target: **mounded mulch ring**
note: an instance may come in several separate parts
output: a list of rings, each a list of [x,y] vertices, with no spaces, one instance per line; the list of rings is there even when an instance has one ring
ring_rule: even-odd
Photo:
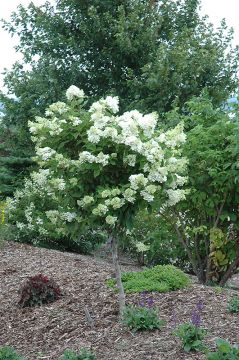
[[[126,329],[118,322],[116,294],[106,286],[105,280],[112,276],[113,266],[105,261],[86,256],[44,249],[36,248],[26,245],[14,243],[7,243],[1,251],[0,260],[0,346],[5,345],[13,346],[26,360],[50,359],[58,360],[66,348],[78,349],[83,346],[92,348],[95,352],[98,360],[125,360],[194,359],[205,359],[204,353],[185,353],[181,348],[180,340],[171,334],[175,325],[189,320],[196,305],[201,299],[204,304],[202,315],[202,326],[208,330],[207,343],[213,350],[215,338],[222,337],[234,344],[239,342],[239,315],[227,312],[227,306],[228,302],[235,291],[226,289],[221,292],[216,288],[205,287],[198,284],[193,284],[187,289],[164,294],[153,293],[155,304],[159,309],[161,318],[165,320],[166,324],[161,331],[157,330],[152,332],[132,333]],[[18,289],[27,276],[31,276],[40,273],[54,278],[64,292],[64,296],[59,300],[53,303],[39,307],[31,308],[21,308],[17,307],[18,297]],[[86,319],[85,312],[86,306],[94,320],[94,327],[90,326]],[[128,303],[139,300],[139,295],[131,295],[126,297]],[[123,267],[124,272],[133,268]]]

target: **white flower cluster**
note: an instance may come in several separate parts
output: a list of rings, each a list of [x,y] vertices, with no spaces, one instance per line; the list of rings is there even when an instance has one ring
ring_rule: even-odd
[[[77,99],[83,99],[85,96],[84,91],[73,85],[69,87],[66,92],[66,98],[70,101],[71,101],[76,98]]]
[[[75,201],[76,207],[66,206],[66,210],[48,210],[44,214],[51,224],[63,224],[59,229],[59,234],[64,234],[64,224],[77,220],[79,216],[83,218],[102,217],[108,225],[114,226],[124,211],[133,206],[144,202],[151,204],[157,196],[166,195],[167,200],[164,206],[173,206],[185,197],[185,191],[179,188],[187,182],[184,174],[187,163],[186,159],[181,157],[181,145],[185,142],[186,138],[183,132],[183,124],[179,124],[175,128],[164,132],[157,130],[158,115],[154,113],[144,115],[136,110],[128,111],[118,116],[119,106],[119,97],[108,96],[92,104],[88,112],[82,109],[76,110],[73,100],[82,100],[85,96],[83,91],[72,85],[65,93],[69,103],[58,102],[49,106],[46,112],[46,118],[36,117],[36,122],[29,122],[30,130],[36,142],[36,154],[40,165],[49,167],[52,171],[42,170],[32,175],[31,184],[27,187],[33,189],[33,185],[40,184],[39,188],[45,187],[44,191],[56,201],[61,202],[63,191],[76,187],[79,194],[78,200]],[[72,138],[76,140],[74,149],[63,149],[62,154],[57,152],[62,148],[61,139],[65,140],[70,139],[68,143],[73,144]],[[95,189],[91,186],[93,178],[88,173],[97,178]],[[40,216],[37,223],[42,226]],[[78,189],[88,189],[88,193]],[[100,168],[100,176],[96,174]],[[34,223],[29,221],[30,225]]]
[[[108,162],[110,155],[106,154],[104,154],[101,152],[99,152],[97,156],[95,156],[89,152],[88,151],[84,151],[79,154],[79,158],[80,164],[87,163],[95,163],[102,164],[102,166],[106,166],[108,163]]]

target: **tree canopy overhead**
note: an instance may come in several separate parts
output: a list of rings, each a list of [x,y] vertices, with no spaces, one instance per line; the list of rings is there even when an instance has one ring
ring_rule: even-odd
[[[226,26],[224,22],[216,33],[198,13],[199,0],[170,1],[162,0],[153,2],[144,0],[108,0],[104,1],[94,0],[58,0],[54,6],[47,2],[44,6],[38,7],[31,3],[27,9],[20,5],[17,12],[12,15],[11,22],[4,25],[11,34],[18,34],[20,38],[18,49],[24,56],[24,62],[32,65],[32,71],[24,71],[19,63],[5,77],[6,86],[20,99],[28,94],[30,104],[43,108],[50,102],[60,97],[68,86],[73,83],[82,87],[87,94],[94,97],[104,96],[109,92],[119,95],[123,108],[128,109],[140,104],[143,111],[154,110],[161,112],[170,110],[176,98],[181,106],[192,96],[198,95],[205,86],[216,103],[221,103],[237,85],[236,74],[238,62],[238,52],[233,50],[225,54],[233,34],[225,32]]]
[[[199,14],[198,9],[200,4],[200,0],[161,0],[157,1],[141,0],[57,0],[53,7],[48,1],[42,6],[36,6],[32,3],[25,9],[21,4],[16,12],[12,14],[11,21],[2,23],[4,27],[11,35],[18,34],[20,40],[17,50],[23,54],[23,63],[17,62],[5,75],[5,84],[8,91],[8,95],[0,94],[0,100],[4,105],[2,140],[4,148],[9,148],[8,157],[15,156],[19,149],[24,149],[24,158],[33,151],[27,126],[27,121],[42,113],[49,104],[63,98],[65,90],[72,84],[82,88],[92,101],[100,97],[111,95],[119,96],[122,112],[136,108],[143,112],[158,111],[164,120],[163,113],[167,113],[175,104],[181,109],[192,96],[198,96],[205,87],[215,106],[220,105],[238,86],[237,73],[239,54],[238,49],[231,49],[232,32],[228,31],[225,23],[216,31]],[[9,173],[16,173],[16,165]],[[15,97],[8,98],[9,94],[14,94]],[[9,170],[9,165],[3,165]],[[24,63],[31,66],[24,67]]]

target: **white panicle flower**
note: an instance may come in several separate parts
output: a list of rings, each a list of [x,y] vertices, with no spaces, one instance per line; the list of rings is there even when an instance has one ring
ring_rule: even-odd
[[[117,209],[122,207],[125,203],[124,199],[122,199],[118,197],[116,197],[112,198],[109,202],[106,203],[108,203],[114,208],[112,209]]]
[[[152,202],[154,199],[154,195],[151,194],[146,191],[142,190],[140,193],[140,194],[143,198],[144,200],[148,202]]]
[[[108,109],[114,113],[114,114],[118,112],[119,110],[119,99],[120,98],[116,97],[107,96],[105,100],[104,101]]]
[[[112,225],[114,225],[116,223],[117,219],[118,218],[110,215],[108,215],[105,219],[107,224]]]
[[[124,159],[124,162],[130,166],[134,167],[136,162],[136,155],[130,154],[131,155],[127,155]]]
[[[109,190],[104,190],[101,192],[101,196],[102,198],[106,198],[110,196],[111,196],[111,191]]]
[[[88,151],[84,151],[80,153],[79,154],[79,159],[80,163],[91,163],[95,162],[96,157],[89,152]]]
[[[148,182],[148,179],[143,176],[145,175],[141,174],[136,174],[138,175],[131,175],[129,178],[129,182],[130,180],[131,187],[133,190],[137,190],[140,187],[145,187]]]
[[[174,157],[172,157],[168,159],[168,163],[167,167],[168,171],[170,171],[172,173],[178,172],[181,173],[185,172],[188,163],[188,159],[187,159],[184,157],[178,159]]]
[[[110,157],[108,154],[104,154],[101,152],[96,156],[95,161],[97,163],[99,163],[103,165],[104,166],[106,166],[108,163],[108,161]]]
[[[59,217],[59,211],[57,210],[50,210],[45,212],[46,216],[51,222],[51,223],[56,224]]]
[[[112,139],[112,140],[116,140],[118,135],[118,133],[116,129],[111,127],[106,127],[104,130],[102,135],[104,136],[102,137],[108,138],[108,137]]]
[[[136,191],[130,188],[129,188],[125,190],[123,194],[123,195],[126,201],[127,200],[129,202],[134,203],[135,201],[135,199]]]
[[[178,146],[186,141],[186,136],[183,131],[183,123],[179,123],[175,128],[168,130],[165,134],[166,138],[165,143],[166,145],[174,147]]]
[[[49,106],[48,117],[49,115],[50,114],[57,113],[61,115],[67,112],[68,110],[69,112],[69,107],[63,102],[59,102],[61,101],[54,103]]]
[[[66,96],[69,101],[71,101],[75,98],[82,99],[85,97],[84,91],[73,85],[69,87],[66,92]]]
[[[102,101],[96,101],[98,102],[94,102],[91,106],[89,110],[90,113],[96,113],[100,115],[102,115],[103,111],[104,111],[105,107],[101,102]]]
[[[150,114],[144,115],[144,116],[138,119],[138,124],[143,131],[145,136],[150,137],[152,136],[156,126],[157,125],[158,117],[157,113],[152,113]]]
[[[84,196],[82,200],[77,200],[77,204],[82,207],[83,207],[87,206],[94,202],[94,198],[91,196],[86,196],[88,195]]]
[[[112,188],[114,189],[111,189],[111,195],[114,196],[120,195],[121,193],[120,189],[116,188]]]
[[[166,181],[167,180],[168,170],[166,167],[159,167],[159,166],[155,169],[151,169],[149,172],[148,179],[153,182],[159,182],[161,183]]]
[[[36,224],[39,225],[43,225],[43,220],[39,217],[37,217],[36,220]]]
[[[32,180],[34,184],[35,184],[39,187],[45,187],[47,185],[50,173],[49,169],[41,169],[37,172],[34,172],[30,174]]]
[[[78,117],[70,116],[69,119],[71,122],[73,126],[77,126],[81,124],[82,123],[82,119],[81,121]]]
[[[87,132],[89,142],[96,143],[98,143],[100,141],[100,137],[103,135],[102,131],[98,128],[94,126],[91,126],[89,130]]]
[[[46,147],[42,148],[37,148],[36,150],[36,154],[41,160],[46,161],[50,159],[55,153],[56,155],[56,151],[52,149],[49,147]]]
[[[165,133],[161,133],[156,139],[158,142],[163,143],[165,142],[166,138],[166,137]]]
[[[168,201],[167,199],[166,205],[171,206],[175,205],[176,204],[181,200],[185,199],[185,190],[179,189],[174,190],[172,189],[167,189],[166,192],[168,196]]]
[[[147,245],[142,242],[136,242],[136,244],[135,244],[137,252],[142,252],[140,253],[146,252],[150,250],[150,245]]]
[[[24,223],[16,222],[16,226],[18,229],[23,230],[26,226]]]
[[[68,222],[72,222],[76,217],[78,215],[74,212],[64,212],[66,213],[61,213],[61,218],[66,221]]]
[[[64,180],[65,179],[59,178],[55,178],[51,180],[50,179],[50,183],[53,187],[54,188],[61,191],[65,189],[66,184]]]
[[[105,205],[101,204],[100,203],[97,207],[92,210],[92,213],[97,216],[101,216],[106,214],[108,210],[108,207]]]

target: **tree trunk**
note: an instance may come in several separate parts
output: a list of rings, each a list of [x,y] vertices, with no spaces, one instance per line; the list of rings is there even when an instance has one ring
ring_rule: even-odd
[[[219,283],[220,286],[224,286],[227,281],[235,272],[237,268],[239,265],[239,253],[236,258],[232,263],[224,274],[222,278]]]
[[[117,240],[115,236],[114,235],[110,235],[109,240],[111,244],[112,253],[112,257],[115,270],[116,282],[118,290],[119,310],[121,316],[125,307],[125,295],[121,277],[121,271],[119,263],[118,254]]]

